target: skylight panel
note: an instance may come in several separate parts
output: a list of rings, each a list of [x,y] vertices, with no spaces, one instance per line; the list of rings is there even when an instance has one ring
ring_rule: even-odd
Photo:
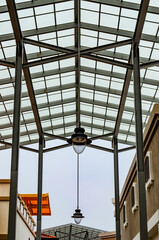
[[[15,57],[16,47],[14,46],[10,46],[12,47],[7,47],[3,48],[4,52],[6,58],[13,57]]]
[[[104,107],[94,106],[94,112],[97,113],[104,115],[105,115],[105,112],[106,108]]]
[[[124,75],[126,72],[126,68],[119,67],[117,66],[113,66],[113,72],[119,73],[123,73]]]
[[[36,66],[30,68],[30,72],[31,74],[39,72],[42,72],[42,66],[40,65]]]
[[[8,11],[7,13],[1,13],[0,16],[0,22],[7,21],[10,19]],[[1,3],[2,0],[0,2]]]
[[[107,108],[107,115],[112,116],[110,117],[115,117],[116,119],[117,115],[117,111],[115,109]]]
[[[4,22],[0,22],[0,30],[1,28],[0,32],[1,30],[1,35],[4,34],[6,34],[13,33],[12,26],[11,27],[11,22],[10,21],[6,21]]]
[[[83,74],[80,76],[80,82],[82,83],[86,83],[90,85],[93,85],[94,83],[94,76],[92,76],[90,77]]]
[[[100,125],[98,126],[103,126],[104,124],[104,119],[100,119],[93,117],[93,124]]]
[[[87,47],[93,47],[97,46],[97,40],[98,39],[87,36],[82,35],[81,38],[81,45]]]
[[[31,106],[30,101],[30,99],[28,98],[22,98],[21,103],[21,107],[23,108],[24,107]]]
[[[24,9],[16,11],[18,12],[18,17],[21,18],[31,17],[32,16],[33,17],[34,16],[33,9],[31,8],[27,8],[29,9]]]
[[[90,99],[91,98],[92,100],[93,96],[93,90],[85,90],[82,88],[81,87],[80,92],[81,97]]]
[[[88,59],[84,58],[81,58],[81,64],[82,66],[95,68],[95,61],[93,60]]]
[[[58,62],[56,61],[57,62],[53,62],[47,63],[43,65],[44,69],[44,71],[48,71],[54,69],[58,69]]]
[[[92,24],[98,25],[99,13],[95,12],[93,12],[85,10],[81,10],[81,22],[84,22]]]
[[[108,87],[107,88],[109,87],[109,83],[110,79],[108,77],[107,80],[97,77],[96,78],[96,86]]]
[[[122,91],[123,86],[123,82],[115,80],[111,80],[111,88],[114,89]]]
[[[101,14],[101,18],[100,25],[113,28],[117,28],[118,22],[118,16],[115,16],[107,14]]]
[[[54,16],[54,14],[52,13],[47,14],[38,16],[36,16],[37,24],[38,28],[47,27],[47,26],[51,26],[55,25]]]
[[[151,49],[149,48],[141,47],[140,45],[140,57],[142,57],[149,58],[151,53]]]
[[[152,59],[158,59],[159,53],[159,49],[156,49],[157,48],[156,45],[154,50],[153,48],[152,52],[152,56],[151,54]]]
[[[65,103],[64,107],[64,111],[65,113],[71,111],[75,111],[76,107],[75,108],[75,103],[71,103],[66,105]]]
[[[62,10],[74,8],[74,1],[66,1],[59,3],[55,4],[56,10],[57,11],[62,11]]]
[[[130,18],[135,19],[139,16],[138,15],[139,11],[128,9],[122,8],[121,11],[121,16]]]
[[[159,2],[155,0],[150,0],[149,6],[150,4],[150,6],[159,7]]]
[[[80,109],[84,111],[87,111],[92,112],[92,108],[94,106],[92,104],[88,104],[81,102],[80,105]]]
[[[6,5],[6,0],[1,0],[0,2],[0,6]]]
[[[129,130],[129,126],[130,125],[121,123],[120,126],[120,130],[127,131]]]
[[[92,134],[97,135],[102,135],[103,134],[103,130],[98,129],[94,128],[92,130]]]
[[[69,89],[71,90],[64,90],[62,91],[62,95],[64,100],[67,99],[75,97],[75,89],[73,90]]]
[[[57,24],[62,24],[72,22],[74,21],[74,11],[73,10],[70,10],[66,11],[56,12]]]
[[[4,70],[0,70],[0,79],[5,78],[9,78],[10,76],[8,70],[5,68]]]
[[[119,28],[125,30],[126,32],[126,30],[134,32],[135,31],[136,21],[136,20],[129,18],[121,17],[120,19],[120,23]]]
[[[39,6],[34,8],[35,10],[36,15],[41,15],[46,13],[46,14],[54,12],[53,5],[54,4],[48,4],[50,5],[43,6]]]
[[[105,126],[106,128],[110,130],[113,129],[112,130],[112,132],[115,126],[115,122],[114,122],[107,120],[106,119]],[[111,129],[110,129],[110,128],[111,128]]]
[[[81,115],[81,121],[86,123],[89,124],[87,123],[91,124],[92,122],[92,118],[88,116]]]
[[[25,120],[34,119],[34,116],[32,111],[27,111],[29,112],[23,112],[23,115]]]
[[[25,18],[19,19],[21,28],[23,32],[24,31],[34,29],[36,28],[35,24],[35,20],[34,17],[29,17]]]
[[[100,101],[107,102],[107,100],[108,94],[100,93],[96,91],[95,92],[95,100]]]
[[[52,115],[62,113],[63,112],[62,109],[62,105],[58,105],[60,106],[50,107],[50,110]]]
[[[147,22],[145,21],[143,30],[143,34],[145,34],[156,35],[157,33],[158,28],[158,24],[157,23],[155,24],[156,23]]]
[[[62,60],[60,62],[60,66],[61,68],[66,67],[73,66],[74,64],[75,59],[73,58],[68,58],[70,59]]]
[[[71,74],[68,76],[62,76],[62,80],[61,78],[62,85],[68,84],[71,83],[75,83],[75,74]]]
[[[93,31],[85,29],[81,29],[81,35],[84,35],[92,37],[97,38],[98,33],[96,32],[98,31]]]
[[[50,120],[46,121],[41,121],[42,127],[45,128],[51,127],[51,125]]]
[[[51,93],[48,94],[49,98],[50,103],[51,102],[53,101],[57,101],[61,100],[61,95],[60,91],[57,91],[57,92],[53,94]]]
[[[76,120],[76,116],[75,115],[71,115],[69,116],[65,116],[64,119],[65,124],[72,122],[75,122]],[[71,132],[72,130],[72,128],[68,130]]]
[[[101,7],[101,12],[109,13],[110,14],[119,15],[120,8],[118,7],[107,5],[102,4]]]
[[[159,77],[159,76],[158,72],[150,70],[150,68],[149,68],[146,73],[146,78],[148,78],[153,79],[158,81]]]

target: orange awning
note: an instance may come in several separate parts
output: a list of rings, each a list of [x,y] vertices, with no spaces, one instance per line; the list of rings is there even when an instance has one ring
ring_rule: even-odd
[[[18,194],[20,195],[22,199],[25,203],[29,210],[32,216],[33,215],[37,215],[37,194]],[[45,216],[51,215],[51,212],[49,199],[49,195],[47,192],[46,194],[42,194],[42,215],[47,215]]]

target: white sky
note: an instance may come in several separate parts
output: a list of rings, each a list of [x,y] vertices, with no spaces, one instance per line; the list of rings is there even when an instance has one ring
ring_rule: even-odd
[[[115,228],[114,208],[112,204],[112,197],[114,197],[113,154],[93,149],[87,147],[84,152],[80,156],[80,207],[82,212],[85,217],[80,224],[86,226],[109,231],[114,230]],[[75,221],[71,218],[76,208],[76,155],[72,147],[47,153],[44,154],[43,190],[43,193],[49,193],[52,215],[50,216],[44,216],[42,219],[42,225],[43,229],[46,228],[70,223]],[[18,193],[37,193],[37,178],[38,156],[36,153],[20,150],[19,171],[19,180]],[[135,150],[119,154],[119,167],[120,189],[121,190],[131,163],[134,156]],[[0,178],[6,179],[10,177],[10,162],[11,150],[0,151]],[[92,143],[95,144],[110,147],[110,143],[99,140]],[[51,147],[55,142],[60,145],[64,143],[62,142],[54,140],[54,141],[47,142],[47,147]]]

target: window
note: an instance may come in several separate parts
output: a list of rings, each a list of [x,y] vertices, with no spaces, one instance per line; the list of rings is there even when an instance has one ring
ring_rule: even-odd
[[[135,181],[132,186],[131,193],[132,208],[132,212],[134,213],[138,208],[138,197],[137,188],[137,184]]]
[[[152,152],[150,151],[148,151],[145,158],[145,176],[146,190],[149,190],[154,181],[153,167],[152,162]]]
[[[125,200],[123,207],[123,224],[125,228],[126,228],[128,224],[127,215],[127,203]]]

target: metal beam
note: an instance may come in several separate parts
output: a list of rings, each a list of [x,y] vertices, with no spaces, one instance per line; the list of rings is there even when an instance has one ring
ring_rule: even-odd
[[[119,130],[122,117],[125,106],[126,99],[128,92],[128,90],[132,74],[132,69],[127,69],[125,77],[124,85],[123,87],[121,99],[120,101],[118,113],[115,127],[114,132],[114,137],[116,138],[118,135]],[[148,7],[149,3],[149,0],[142,0],[138,17],[134,34],[133,39],[134,43],[139,43],[139,41],[140,41],[143,28],[145,20]],[[129,64],[133,63],[132,62],[132,52],[131,50],[129,60]]]
[[[15,79],[16,79],[15,84],[14,106],[13,125],[12,153],[11,160],[11,173],[10,192],[9,211],[8,232],[8,240],[15,240],[16,236],[16,225],[17,205],[17,197],[18,179],[19,151],[20,131],[20,119],[21,99],[21,89],[22,83],[21,79],[22,71],[22,44],[20,41],[18,44],[17,42],[16,53],[16,60]]]
[[[53,4],[52,0],[44,0],[46,1],[41,0],[37,0],[34,2],[28,2],[30,1],[18,3],[16,5],[17,10],[24,10],[30,8],[38,7],[42,6],[49,5]],[[8,12],[8,8],[5,6],[1,6],[0,11],[0,13],[3,13]],[[54,4],[59,3],[71,1],[72,0],[54,0]]]
[[[117,138],[115,138],[113,139],[114,155],[114,182],[115,198],[115,211],[116,227],[116,240],[120,240],[121,238],[120,221],[120,211],[119,194],[119,178],[118,161],[118,142]]]
[[[133,33],[135,32],[125,30],[108,27],[95,25],[93,24],[81,22],[80,24],[80,28],[86,29],[89,30],[111,34],[121,36],[128,38],[133,38]],[[69,22],[71,23],[60,24],[57,26],[53,26],[40,28],[31,30],[23,31],[22,33],[24,37],[29,37],[42,34],[55,32],[58,31],[62,31],[70,29],[73,29],[78,26],[73,22]],[[159,37],[147,34],[142,34],[142,35],[141,39],[147,41],[159,43]],[[13,40],[14,38],[14,34],[10,33],[11,34],[5,34],[0,36],[0,42],[4,41]]]
[[[46,136],[47,136],[53,139],[57,139],[62,140],[67,142],[67,138],[60,136],[54,135],[46,132],[42,133]]]
[[[136,132],[136,156],[137,162],[136,160],[137,168],[138,188],[139,208],[139,213],[140,233],[140,239],[148,240],[147,225],[147,214],[146,203],[145,182],[144,161],[144,152],[143,135],[142,131],[143,131],[142,123],[142,119],[141,98],[140,78],[139,51],[138,44],[134,44],[133,52],[134,68],[134,95],[135,105],[134,103],[135,111]]]
[[[19,148],[25,150],[37,153],[40,152],[38,150],[28,147],[20,145]],[[14,144],[1,140],[0,139],[0,143],[5,145],[6,146],[12,147],[13,145]]]
[[[110,64],[124,68],[130,69],[134,69],[133,68],[132,64],[127,63],[111,59],[103,57],[95,56],[97,55],[85,54],[87,55],[82,55],[82,57],[96,61],[102,62],[105,63]]]
[[[122,95],[122,91],[117,89],[109,88],[104,88],[100,86],[96,86],[85,83],[80,83],[80,88],[82,91],[82,87],[84,89],[92,90],[98,92],[98,91],[101,92],[108,94],[111,94],[120,96]],[[46,93],[51,93],[63,90],[71,89],[76,87],[76,84],[70,83],[72,84],[65,84],[61,86],[50,87],[46,88],[48,89],[42,88],[35,90],[35,94],[36,96]],[[150,96],[148,95],[142,95],[142,100],[149,102],[159,103],[159,98]],[[14,95],[6,95],[1,99],[5,102],[10,101],[14,99]],[[130,92],[128,92],[127,97],[132,98],[132,102],[134,99],[134,94]],[[22,98],[24,98],[28,97],[28,92],[23,92],[22,94]]]
[[[80,23],[81,19],[80,8],[80,0],[74,0],[74,21],[76,25],[75,30],[75,48],[77,48],[78,52],[78,53],[75,59],[75,65],[76,69],[77,69],[75,73],[76,89],[76,122],[76,127],[79,127],[80,121],[80,86],[79,88],[80,80]]]
[[[45,149],[44,149],[43,153],[44,151],[44,153],[57,150],[69,147],[72,145],[69,144],[65,144],[61,145],[49,148]]]
[[[88,144],[87,147],[93,148],[99,150],[108,152],[112,153],[115,152],[111,149],[99,146],[92,144]]]
[[[15,63],[14,62],[10,62],[6,60],[0,60],[0,65],[3,66],[14,68],[15,68]]]
[[[91,140],[95,140],[100,139],[104,137],[108,137],[113,135],[113,131],[112,133],[103,134],[103,135],[96,136],[89,138]]]
[[[25,78],[28,91],[31,103],[33,112],[35,119],[36,124],[39,136],[43,135],[42,134],[42,128],[40,120],[40,116],[39,115],[36,101],[33,87],[30,74],[29,69],[24,69],[24,76]],[[18,42],[22,40],[22,34],[18,17],[16,9],[16,6],[14,0],[6,0],[7,5],[11,21],[13,29],[13,31],[15,36],[16,42]],[[25,49],[24,50],[23,59],[23,63],[25,64],[27,63],[27,59]]]
[[[23,38],[23,42],[27,44],[29,44],[40,47],[45,48],[52,50],[54,50],[58,52],[65,53],[72,53],[75,52],[69,49],[65,48],[50,44],[39,41],[31,40],[33,39]]]
[[[119,1],[115,0],[110,0],[112,1],[108,0],[85,0],[87,1],[100,4],[107,5],[108,5],[121,8],[126,9],[134,10],[138,11],[140,8],[140,4],[135,3],[131,2],[124,1],[124,2]],[[159,14],[159,10],[158,7],[155,7],[149,6],[147,12],[155,14]]]
[[[23,69],[36,66],[43,64],[50,63],[50,62],[54,62],[67,59],[75,57],[77,55],[76,52],[74,53],[63,54],[59,56],[46,58],[39,60],[37,60],[29,62],[23,64]]]
[[[55,114],[47,115],[41,117],[41,122],[44,121],[52,120],[55,119],[64,117],[71,116],[76,114],[75,109],[74,111],[70,111],[65,113],[59,113]],[[25,125],[25,124],[27,125],[35,122],[34,118],[30,118],[32,119],[22,120],[21,119],[20,125]],[[2,124],[0,125],[0,129],[8,128],[12,128],[13,124],[11,123],[5,123],[7,124]]]
[[[38,105],[38,108],[41,109],[48,107],[54,107],[58,106],[62,104],[74,104],[76,100],[75,98],[70,98],[63,100],[53,101],[48,104],[49,103],[43,103]],[[91,99],[84,98],[82,97],[80,102],[88,104],[92,104],[103,107],[108,107],[114,109],[119,109],[119,106],[120,105],[111,103],[107,104],[101,101],[96,100],[94,101]],[[124,109],[124,111],[134,113],[134,109],[135,108],[126,106]],[[20,110],[23,112],[27,112],[32,110],[33,109],[29,106],[25,107],[24,107]],[[150,112],[147,110],[143,110],[143,115],[150,115]],[[6,112],[4,111],[2,112],[0,112],[0,117],[5,116],[6,114]],[[13,110],[8,110],[7,113],[8,115],[12,115],[13,114]]]
[[[41,240],[41,231],[42,215],[42,188],[43,180],[42,182],[43,176],[43,149],[44,141],[43,134],[39,139],[39,152],[38,169],[38,195],[37,212],[37,225],[36,238],[37,240]]]
[[[143,69],[151,67],[158,66],[159,64],[159,60],[155,60],[157,61],[151,61],[141,64],[140,65],[140,69]]]
[[[86,54],[95,53],[96,51],[96,53],[100,51],[109,49],[118,47],[123,46],[130,44],[132,44],[132,39],[130,39],[126,40],[117,42],[114,42],[110,44],[107,44],[92,48],[81,50],[80,53],[81,55]]]
[[[132,150],[136,148],[136,146],[130,146],[132,147],[123,148],[118,150],[118,154],[119,153],[127,151]]]

